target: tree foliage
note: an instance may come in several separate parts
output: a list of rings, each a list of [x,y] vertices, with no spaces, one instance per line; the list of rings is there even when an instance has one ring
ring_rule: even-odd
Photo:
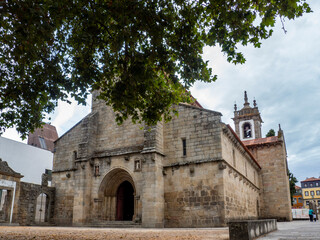
[[[296,192],[295,186],[298,181],[296,178],[295,176],[294,178],[293,172],[292,174],[289,170],[289,180],[290,192],[291,200],[291,204],[293,204],[293,196]]]
[[[275,135],[275,133],[274,129],[270,129],[268,133],[267,132],[266,137],[276,136]]]
[[[57,105],[58,100],[67,101],[68,94],[84,105],[88,92],[99,89],[101,98],[117,112],[117,121],[121,122],[129,117],[134,121],[142,121],[152,125],[163,118],[170,119],[173,104],[190,100],[186,90],[197,81],[212,82],[216,77],[201,56],[204,46],[220,46],[231,63],[245,63],[245,58],[237,49],[238,44],[244,45],[251,44],[260,48],[261,40],[270,38],[276,19],[293,19],[311,11],[305,0],[284,0],[278,1],[258,0],[198,0],[194,1],[176,0],[155,0],[151,1],[135,0],[3,0],[0,4],[0,90],[0,126],[2,131],[6,128],[16,126],[17,130],[23,135],[34,128],[39,127],[46,113],[51,113]]]

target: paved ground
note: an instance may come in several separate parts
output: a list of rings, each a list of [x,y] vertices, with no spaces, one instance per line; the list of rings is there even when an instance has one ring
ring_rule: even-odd
[[[82,228],[60,227],[0,227],[0,239],[11,240],[88,240],[122,240],[185,240],[229,240],[228,228],[195,229],[120,229]]]
[[[315,222],[305,221],[294,221],[290,222],[283,222],[277,223],[278,229],[277,231],[270,233],[265,236],[258,238],[258,240],[320,240],[320,223],[319,221]]]
[[[95,228],[83,228],[61,227],[11,227],[0,226],[0,240],[66,240],[98,240],[102,239],[113,240],[170,240],[229,240],[228,228],[188,229],[127,229],[111,228],[107,229]],[[294,221],[292,222],[282,222],[278,223],[278,230],[261,237],[257,240],[320,240],[320,222],[298,221]]]

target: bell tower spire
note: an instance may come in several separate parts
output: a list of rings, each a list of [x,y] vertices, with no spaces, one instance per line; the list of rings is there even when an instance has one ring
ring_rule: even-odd
[[[248,92],[244,91],[244,107],[249,107],[249,105],[250,105],[248,101],[247,93]]]
[[[238,111],[235,107],[233,122],[234,120],[235,126],[235,130],[241,140],[249,140],[253,139],[260,138],[262,137],[261,130],[261,124],[263,123],[255,98],[253,101],[253,107],[250,107],[250,104],[248,100],[247,91],[244,91],[244,107]]]

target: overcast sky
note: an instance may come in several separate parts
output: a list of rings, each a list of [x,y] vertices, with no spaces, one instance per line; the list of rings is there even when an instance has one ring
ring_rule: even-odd
[[[289,167],[290,171],[301,181],[308,177],[320,177],[320,108],[318,103],[320,96],[320,0],[311,0],[310,4],[313,12],[293,21],[285,21],[286,35],[279,20],[276,25],[273,35],[270,39],[263,41],[261,48],[256,49],[250,46],[240,48],[247,60],[244,65],[234,65],[227,62],[226,57],[222,55],[219,48],[204,48],[204,58],[210,61],[214,74],[218,74],[218,80],[212,84],[197,83],[191,90],[192,95],[206,108],[223,113],[222,120],[234,127],[232,119],[234,110],[233,105],[237,103],[238,109],[243,107],[243,91],[247,91],[251,105],[255,97],[263,120],[262,129],[263,137],[272,128],[277,131],[279,123],[284,131],[286,141]],[[56,126],[60,136],[74,125],[90,112],[91,99],[88,99],[88,106],[86,107],[61,103],[52,116],[52,124]],[[5,131],[4,137],[19,140],[18,136],[13,129]]]

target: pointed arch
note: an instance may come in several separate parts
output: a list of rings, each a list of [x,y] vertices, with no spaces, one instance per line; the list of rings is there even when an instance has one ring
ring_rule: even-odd
[[[130,173],[126,170],[122,168],[114,168],[108,172],[100,183],[98,195],[101,200],[99,207],[99,211],[101,215],[102,220],[112,221],[121,220],[133,220],[137,213],[137,204],[135,199],[136,193],[136,185]],[[131,204],[133,209],[129,209],[130,215],[133,211],[133,215],[129,218],[127,215],[126,217],[120,216],[122,211],[128,211],[125,209],[121,209],[124,202],[128,205],[127,200],[130,206]],[[122,200],[119,198],[123,198],[124,197],[127,199]],[[134,196],[128,196],[128,194],[132,194]],[[130,185],[132,188],[131,190]],[[121,193],[118,192],[121,191]]]

